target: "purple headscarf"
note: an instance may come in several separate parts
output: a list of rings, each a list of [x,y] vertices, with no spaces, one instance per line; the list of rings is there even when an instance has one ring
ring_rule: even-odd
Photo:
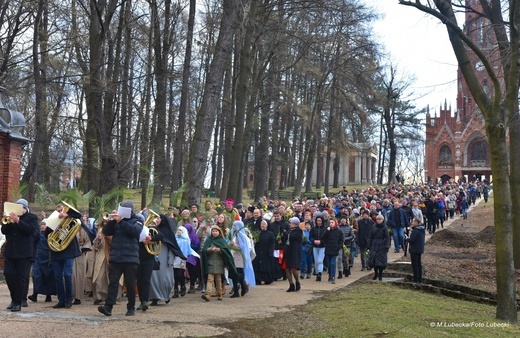
[[[191,224],[186,224],[183,226],[187,229],[191,244],[192,245],[198,245],[200,244],[200,240],[196,234]]]

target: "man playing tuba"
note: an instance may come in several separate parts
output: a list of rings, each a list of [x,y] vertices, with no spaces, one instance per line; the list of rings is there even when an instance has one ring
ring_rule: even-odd
[[[60,251],[51,250],[51,262],[54,274],[58,299],[58,303],[52,307],[56,309],[72,307],[72,278],[74,259],[81,255],[78,241],[75,235],[74,235],[69,244]],[[59,204],[56,208],[59,219],[63,222],[69,222],[73,223],[77,220],[89,235],[91,241],[96,237],[81,220],[81,214],[72,207],[64,208],[64,204]],[[45,228],[45,236],[48,238],[55,230],[49,227]]]

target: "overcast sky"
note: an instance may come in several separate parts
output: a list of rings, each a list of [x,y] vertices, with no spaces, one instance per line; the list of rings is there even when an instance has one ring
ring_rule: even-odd
[[[378,13],[384,15],[384,19],[374,24],[375,32],[380,42],[385,45],[388,56],[387,60],[397,66],[401,73],[416,77],[413,87],[416,92],[425,95],[416,100],[416,108],[422,108],[429,104],[431,113],[438,112],[441,104],[446,100],[449,108],[451,103],[453,113],[456,107],[456,75],[457,67],[455,57],[448,39],[446,28],[436,19],[427,16],[415,8],[399,5],[397,0],[365,0],[365,2],[375,8]]]

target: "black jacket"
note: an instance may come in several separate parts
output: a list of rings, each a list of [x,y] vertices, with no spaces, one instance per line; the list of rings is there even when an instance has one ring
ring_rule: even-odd
[[[329,227],[330,230],[326,230],[321,236],[320,239],[323,243],[325,240],[325,255],[336,256],[339,254],[339,250],[342,248],[343,244],[344,236],[342,231],[337,227]]]
[[[410,237],[408,238],[409,248],[409,252],[412,253],[422,254],[424,252],[425,238],[425,227],[421,225],[413,227],[412,226],[412,231]]]
[[[139,264],[139,246],[138,244],[139,236],[142,230],[142,226],[133,213],[130,219],[123,219],[118,223],[114,220],[109,221],[103,230],[104,235],[108,236],[112,236],[112,243],[110,249],[110,262],[121,263],[128,263]]]
[[[6,237],[4,257],[9,258],[33,258],[35,247],[35,235],[39,233],[38,219],[36,215],[29,212],[27,212],[20,216],[18,223],[8,223],[1,226],[1,231]]]
[[[367,219],[361,218],[363,219],[358,220],[358,233],[356,239],[357,239],[357,243],[360,248],[366,249],[368,246],[368,242],[370,234],[372,227],[375,223],[371,219]]]
[[[314,247],[320,248],[325,247],[325,241],[321,239],[322,235],[327,231],[327,227],[323,226],[315,226],[311,229],[309,234],[312,245]],[[322,242],[318,245],[313,242],[316,240],[320,240]]]

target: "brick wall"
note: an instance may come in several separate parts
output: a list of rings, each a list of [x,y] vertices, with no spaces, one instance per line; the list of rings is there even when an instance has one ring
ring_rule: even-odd
[[[19,197],[18,193],[19,189],[22,148],[23,144],[18,141],[10,139],[8,134],[0,133],[0,211],[3,216],[3,202],[9,201],[10,202],[15,202]],[[1,249],[2,254],[0,257],[0,269],[4,268],[3,246]]]

